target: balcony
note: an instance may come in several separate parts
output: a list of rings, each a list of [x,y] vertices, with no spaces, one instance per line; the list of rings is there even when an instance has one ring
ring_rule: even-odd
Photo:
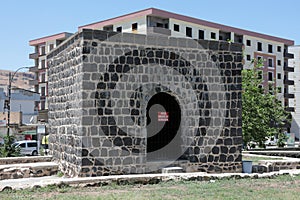
[[[156,34],[154,35],[158,34],[161,35],[170,36],[171,34],[171,30],[165,28],[159,27],[147,27],[147,34],[151,35]]]
[[[287,99],[295,98],[295,95],[294,94],[286,93],[284,94],[284,98],[289,98]]]
[[[39,54],[40,53],[37,52],[29,54],[29,59],[38,59],[39,55]]]
[[[29,84],[32,85],[38,85],[39,84],[38,80],[29,80]]]
[[[290,112],[295,112],[295,108],[293,107],[287,107],[286,106],[285,111]]]
[[[284,58],[293,59],[294,58],[294,54],[288,53],[285,51],[284,52]]]
[[[30,67],[29,70],[31,72],[38,72],[38,67],[36,66],[32,66],[34,67]]]
[[[290,85],[294,85],[294,81],[292,80],[284,79],[284,84]]]
[[[289,72],[294,72],[294,68],[286,66],[284,66],[284,71]]]

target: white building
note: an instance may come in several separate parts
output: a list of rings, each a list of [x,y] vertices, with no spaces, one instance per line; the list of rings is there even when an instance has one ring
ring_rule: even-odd
[[[31,91],[18,88],[13,88],[11,91],[11,112],[21,112],[22,114],[22,124],[31,124],[31,120],[38,115],[38,111],[37,106],[40,99],[39,94]],[[5,100],[8,99],[8,98],[3,89],[1,87],[0,92],[0,112],[8,112],[6,111],[8,110],[4,109],[5,105]]]
[[[294,72],[290,74],[290,79],[294,81],[294,85],[290,87],[290,91],[293,95],[294,93],[295,98],[289,101],[290,107],[295,107],[294,112],[292,112],[292,117],[291,133],[295,133],[296,137],[299,138],[300,136],[300,45],[296,46],[293,46],[289,47],[289,52],[290,52],[294,54],[294,59],[290,59],[289,62],[289,66],[293,67],[294,68]]]
[[[10,133],[15,135],[25,130],[34,129],[34,128],[36,121],[33,120],[37,118],[38,114],[37,106],[40,99],[39,94],[28,90],[17,88],[13,88],[11,91],[11,101],[10,108],[11,106],[10,124],[11,130],[10,128]],[[7,94],[2,87],[0,90],[0,143],[3,143],[3,138],[7,133],[7,110],[5,104],[5,100],[8,100]]]

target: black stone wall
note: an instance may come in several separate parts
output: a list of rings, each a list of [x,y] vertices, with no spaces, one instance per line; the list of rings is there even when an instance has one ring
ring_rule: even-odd
[[[149,36],[125,33],[117,33],[94,30],[84,30],[68,40],[47,56],[49,71],[49,108],[50,148],[53,155],[59,162],[63,171],[72,176],[94,176],[115,174],[144,173],[156,171],[163,167],[176,163],[180,165],[187,171],[228,172],[241,172],[241,147],[242,143],[241,114],[241,91],[242,45],[233,43],[155,36]],[[150,130],[147,106],[151,98],[158,93],[162,93],[175,99],[179,106],[181,115],[179,129],[174,133],[171,141],[162,148],[156,148],[155,151],[147,152],[147,142],[150,138],[150,132],[157,129],[162,124],[158,123]]]

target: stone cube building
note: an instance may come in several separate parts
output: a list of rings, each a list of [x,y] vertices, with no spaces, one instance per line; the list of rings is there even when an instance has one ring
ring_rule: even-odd
[[[55,159],[60,163],[60,168],[68,176],[97,176],[117,174],[147,173],[160,171],[163,167],[180,165],[185,171],[224,172],[242,172],[241,146],[242,148],[241,93],[242,45],[223,41],[212,41],[139,34],[109,32],[97,30],[84,29],[65,41],[47,55],[49,71],[49,104],[50,150]]]

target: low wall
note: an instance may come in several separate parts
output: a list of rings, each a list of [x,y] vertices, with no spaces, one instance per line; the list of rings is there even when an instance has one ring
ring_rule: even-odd
[[[0,165],[16,164],[25,163],[29,163],[44,162],[48,162],[52,161],[52,156],[32,156],[28,157],[14,157],[4,158],[0,158]]]
[[[276,150],[278,151],[272,150],[258,150],[252,151],[253,150],[249,151],[248,151],[244,153],[253,154],[259,155],[274,156],[281,156],[285,157],[300,158],[300,151],[298,150]]]
[[[298,159],[296,160],[265,160],[259,161],[257,165],[253,165],[252,170],[253,173],[265,173],[269,172],[285,170],[289,170],[300,169],[300,160]]]
[[[16,164],[4,165],[0,165],[0,180],[9,179],[18,179],[23,178],[36,177],[51,176],[57,174],[58,170],[58,164],[57,164],[53,162],[43,162],[39,163],[28,163]]]

